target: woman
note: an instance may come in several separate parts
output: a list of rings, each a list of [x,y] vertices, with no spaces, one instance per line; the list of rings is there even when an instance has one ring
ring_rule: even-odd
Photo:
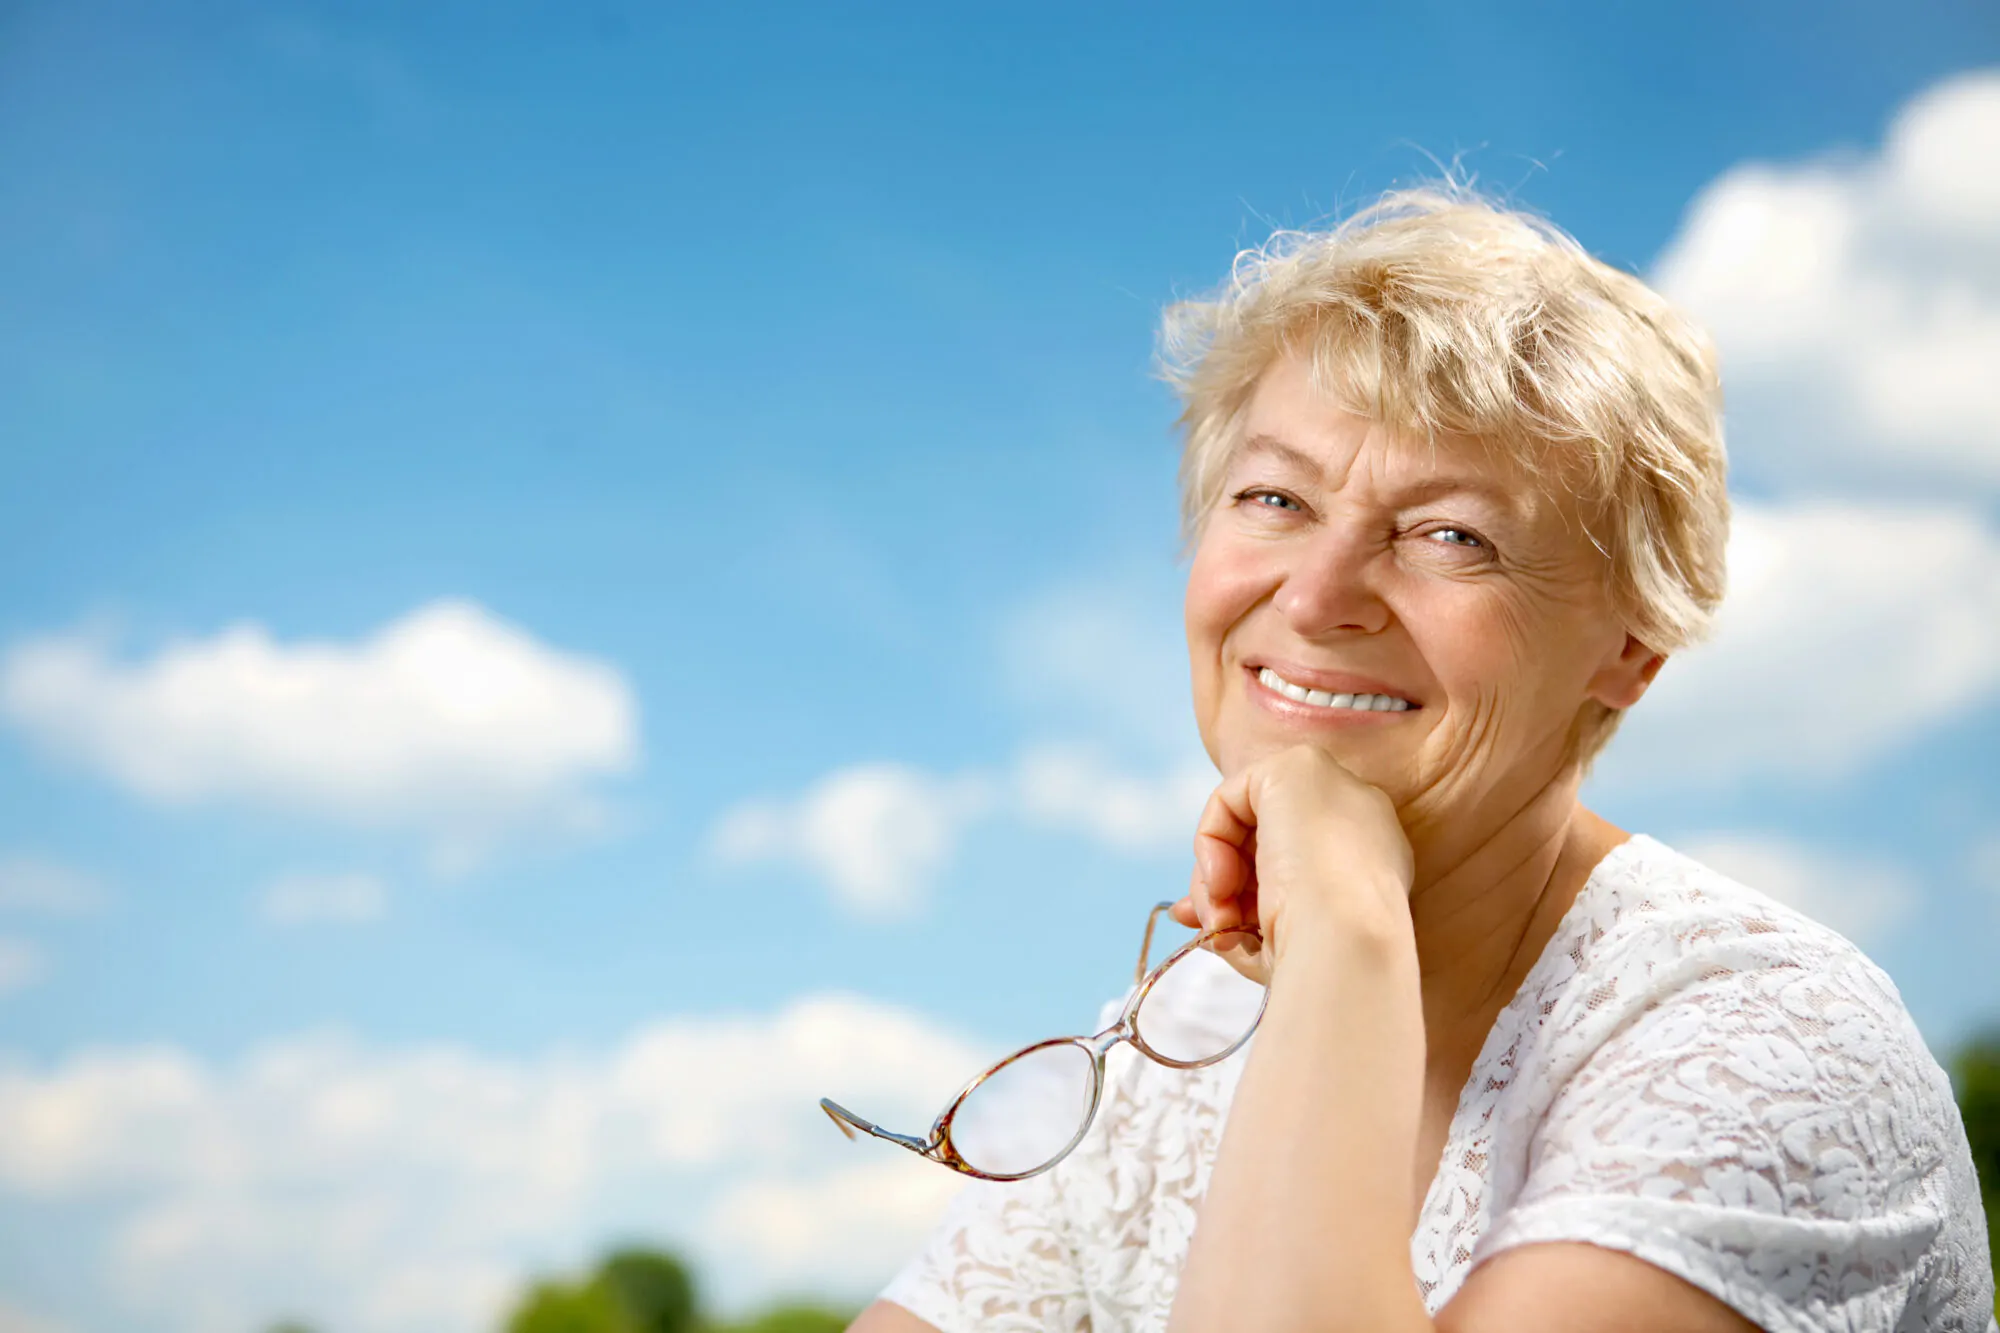
[[[1400,193],[1328,234],[1287,234],[1241,259],[1222,293],[1169,312],[1166,357],[1185,404],[1184,511],[1194,551],[1185,604],[1196,717],[1222,781],[1201,817],[1184,925],[1259,925],[1264,950],[1231,960],[1270,987],[1253,1043],[1221,1065],[1174,1071],[1119,1047],[1098,1118],[1081,1146],[1047,1173],[1015,1184],[970,1183],[930,1245],[853,1326],[862,1333],[973,1330],[1971,1330],[1989,1329],[1993,1296],[1976,1182],[1949,1088],[1886,978],[1841,937],[1651,840],[1613,827],[1577,800],[1585,769],[1673,652],[1699,639],[1721,597],[1728,508],[1714,356],[1704,337],[1640,282],[1594,261],[1556,229],[1462,194]]]

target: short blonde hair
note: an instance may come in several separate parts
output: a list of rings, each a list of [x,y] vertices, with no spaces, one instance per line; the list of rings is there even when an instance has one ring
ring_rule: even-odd
[[[1718,367],[1710,338],[1639,279],[1596,260],[1560,228],[1452,184],[1392,192],[1329,231],[1280,231],[1261,247],[1238,254],[1228,281],[1210,297],[1175,303],[1164,314],[1160,350],[1161,370],[1181,398],[1183,533],[1192,544],[1215,503],[1252,394],[1265,371],[1289,354],[1307,355],[1317,384],[1342,407],[1415,438],[1469,437],[1499,450],[1534,475],[1577,495],[1594,543],[1606,555],[1610,601],[1630,633],[1653,650],[1670,654],[1703,638],[1723,594],[1729,510]],[[1602,748],[1619,720],[1616,711],[1594,706],[1574,741],[1584,763]]]

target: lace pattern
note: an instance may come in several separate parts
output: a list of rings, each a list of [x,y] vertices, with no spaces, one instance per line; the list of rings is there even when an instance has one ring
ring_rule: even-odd
[[[1477,1262],[1517,1245],[1570,1239],[1626,1251],[1697,1284],[1767,1330],[1980,1333],[1995,1329],[1987,1240],[1968,1151],[1949,1087],[1886,976],[1842,937],[1648,838],[1636,837],[1604,858],[1486,1040],[1462,1094],[1410,1245],[1414,1271],[1429,1310],[1442,1309]],[[1012,1185],[968,1184],[927,1246],[883,1294],[944,1331],[1148,1333],[1163,1329],[1246,1051],[1206,1071],[1168,1071],[1121,1045],[1110,1055],[1104,1101],[1087,1141],[1047,1175]],[[1218,962],[1217,988],[1243,983]]]

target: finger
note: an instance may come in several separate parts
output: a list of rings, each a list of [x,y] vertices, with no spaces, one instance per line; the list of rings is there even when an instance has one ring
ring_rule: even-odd
[[[1260,984],[1269,985],[1270,972],[1268,955],[1259,941],[1240,936],[1224,937],[1231,941],[1227,947],[1215,949],[1216,953],[1239,974]]]
[[[1204,807],[1197,824],[1197,841],[1210,840],[1235,848],[1241,846],[1255,828],[1257,819],[1249,788],[1249,775],[1252,770],[1248,769],[1225,780],[1214,789]]]
[[[1261,929],[1262,921],[1259,909],[1259,893],[1253,877],[1253,882],[1237,899],[1240,924]]]
[[[1240,774],[1221,783],[1211,795],[1198,822],[1195,844],[1197,903],[1206,907],[1200,914],[1206,927],[1212,929],[1241,924],[1241,908],[1236,900],[1253,883],[1255,813],[1248,800],[1246,775]]]
[[[1241,920],[1240,898],[1249,885],[1252,867],[1236,849],[1225,844],[1210,841],[1197,844],[1197,864],[1193,896],[1202,926],[1206,929],[1219,929],[1239,924]]]

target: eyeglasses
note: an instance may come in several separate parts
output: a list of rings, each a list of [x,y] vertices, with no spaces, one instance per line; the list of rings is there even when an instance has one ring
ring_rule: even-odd
[[[1092,1036],[1057,1037],[1030,1045],[1004,1058],[967,1083],[921,1138],[888,1131],[823,1097],[818,1104],[851,1141],[858,1132],[891,1142],[963,1174],[994,1181],[1022,1180],[1050,1169],[1082,1141],[1096,1113],[1103,1087],[1106,1054],[1124,1040],[1153,1060],[1176,1070],[1210,1066],[1233,1054],[1248,1040],[1263,1015],[1267,992],[1257,987],[1253,1008],[1240,990],[1216,1004],[1216,970],[1192,959],[1198,952],[1222,954],[1241,948],[1252,955],[1262,948],[1259,929],[1246,926],[1200,933],[1149,970],[1148,961],[1157,921],[1173,904],[1162,902],[1149,913],[1132,992],[1115,1024]]]

